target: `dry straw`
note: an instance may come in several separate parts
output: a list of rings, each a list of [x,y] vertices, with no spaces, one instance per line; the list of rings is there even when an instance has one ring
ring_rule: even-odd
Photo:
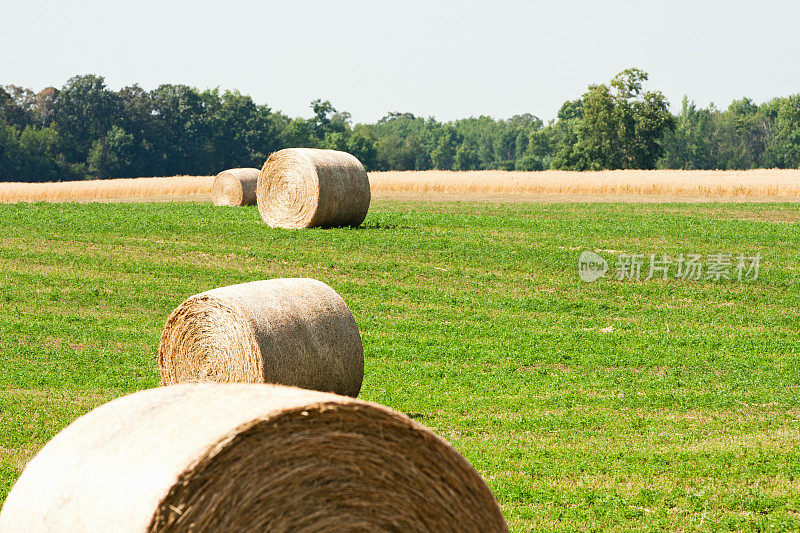
[[[205,176],[176,176],[167,178],[141,178],[42,183],[0,183],[0,203],[35,202],[92,202],[137,201],[209,201],[214,178]]]
[[[398,193],[433,194],[518,194],[616,197],[622,200],[633,197],[666,199],[673,198],[736,199],[767,199],[800,200],[800,170],[759,169],[744,171],[625,170],[576,172],[556,171],[530,172],[482,171],[409,171],[371,172],[369,176],[373,195],[390,195]]]
[[[368,210],[371,196],[368,177],[361,162],[352,155],[339,151],[302,148],[283,149],[270,155],[260,173],[257,189],[259,211],[265,222],[272,227],[291,228],[357,226],[363,222]]]
[[[189,384],[142,391],[116,400],[89,412],[55,436],[30,462],[8,496],[0,518],[1,532],[98,531],[120,532],[247,531],[508,531],[489,488],[465,459],[441,439],[406,416],[380,405],[331,394],[279,386],[238,384]]]
[[[189,297],[171,314],[162,333],[159,351],[159,362],[162,384],[209,381],[214,382],[275,383],[353,396],[359,394],[364,372],[364,356],[361,338],[352,314],[342,298],[329,285],[313,279],[296,278],[260,281],[214,289]]]
[[[214,180],[212,190],[212,201],[215,206],[243,206],[256,205],[256,189],[260,170],[252,168],[238,168],[224,171],[218,174]]]

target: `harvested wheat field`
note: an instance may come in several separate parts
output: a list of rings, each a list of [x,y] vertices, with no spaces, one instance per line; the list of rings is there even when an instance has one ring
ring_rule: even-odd
[[[0,203],[37,202],[102,202],[125,201],[134,202],[211,201],[211,193],[214,177],[206,176],[175,176],[173,177],[158,177],[41,183],[0,183]]]
[[[404,171],[372,172],[368,174],[372,198],[378,200],[516,202],[739,202],[800,202],[800,170],[760,169],[745,171],[628,170],[575,172],[563,171],[517,172],[491,170],[473,171]],[[196,176],[181,176],[169,178],[147,178],[30,184],[26,183],[0,183],[0,203],[33,202],[210,202],[214,177]]]
[[[373,172],[369,174],[372,195],[377,199],[420,200],[433,197],[439,200],[498,201],[658,201],[800,201],[800,170],[761,169],[746,171],[718,171],[634,170],[572,172],[564,171],[518,172],[488,170],[484,171],[405,171]]]

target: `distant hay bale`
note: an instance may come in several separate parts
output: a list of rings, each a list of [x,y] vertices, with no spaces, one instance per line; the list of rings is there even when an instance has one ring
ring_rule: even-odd
[[[370,186],[366,171],[358,159],[345,152],[304,148],[283,149],[270,155],[260,172],[257,188],[257,200],[260,214],[266,223],[272,227],[289,228],[359,226],[366,216],[370,202]]]
[[[361,338],[352,314],[342,298],[329,285],[313,279],[292,278],[259,281],[214,289],[190,297],[171,313],[162,334],[159,350],[159,365],[162,385],[189,382],[223,382],[274,383],[353,396],[357,396],[361,387],[364,370],[364,356]]]
[[[147,390],[112,401],[84,415],[54,437],[28,465],[10,492],[0,517],[0,531],[34,533],[56,531],[174,532],[197,531],[508,531],[489,488],[469,463],[442,439],[404,415],[380,405],[331,394],[279,386],[244,384],[188,384]]]
[[[237,206],[256,205],[257,201],[256,196],[256,189],[260,170],[253,168],[237,168],[228,170],[218,173],[214,180],[212,190],[212,201],[215,206]]]
[[[0,203],[37,202],[158,202],[191,201],[209,201],[214,178],[206,176],[175,176],[171,177],[116,179],[43,183],[0,183]]]

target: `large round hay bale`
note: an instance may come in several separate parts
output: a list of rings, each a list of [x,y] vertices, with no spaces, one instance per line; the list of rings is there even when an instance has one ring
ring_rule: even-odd
[[[214,289],[189,297],[171,314],[162,333],[159,351],[159,367],[163,385],[188,382],[224,382],[275,383],[357,397],[361,387],[364,370],[364,356],[361,338],[352,314],[343,300],[331,287],[320,281],[304,278],[259,281]]]
[[[304,148],[283,149],[270,155],[260,172],[257,188],[257,200],[260,213],[265,222],[272,227],[290,228],[358,226],[364,221],[370,204],[370,188],[366,170],[357,158],[345,152]]]
[[[252,168],[236,168],[221,172],[215,177],[212,188],[212,201],[215,206],[235,206],[256,205],[256,189],[260,170]]]
[[[469,463],[445,442],[404,415],[380,405],[331,394],[279,386],[243,384],[189,384],[142,391],[113,401],[86,414],[58,434],[32,459],[9,494],[0,516],[0,532],[98,531],[126,532],[181,531],[507,531],[506,525],[488,487]]]

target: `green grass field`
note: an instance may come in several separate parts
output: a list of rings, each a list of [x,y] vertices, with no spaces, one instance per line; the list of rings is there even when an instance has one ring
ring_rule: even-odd
[[[32,204],[0,207],[0,502],[27,462],[47,440],[81,414],[113,398],[158,384],[157,351],[161,329],[170,312],[187,296],[213,287],[275,277],[314,277],[338,290],[353,311],[365,344],[366,374],[361,397],[404,411],[452,443],[484,476],[500,503],[512,530],[800,530],[800,286],[800,204],[524,204],[408,203],[375,201],[362,229],[290,231],[269,229],[254,208],[220,208],[196,204]],[[580,282],[576,262],[582,249],[602,250],[607,259],[618,253],[762,253],[760,279],[750,283],[698,281]]]

